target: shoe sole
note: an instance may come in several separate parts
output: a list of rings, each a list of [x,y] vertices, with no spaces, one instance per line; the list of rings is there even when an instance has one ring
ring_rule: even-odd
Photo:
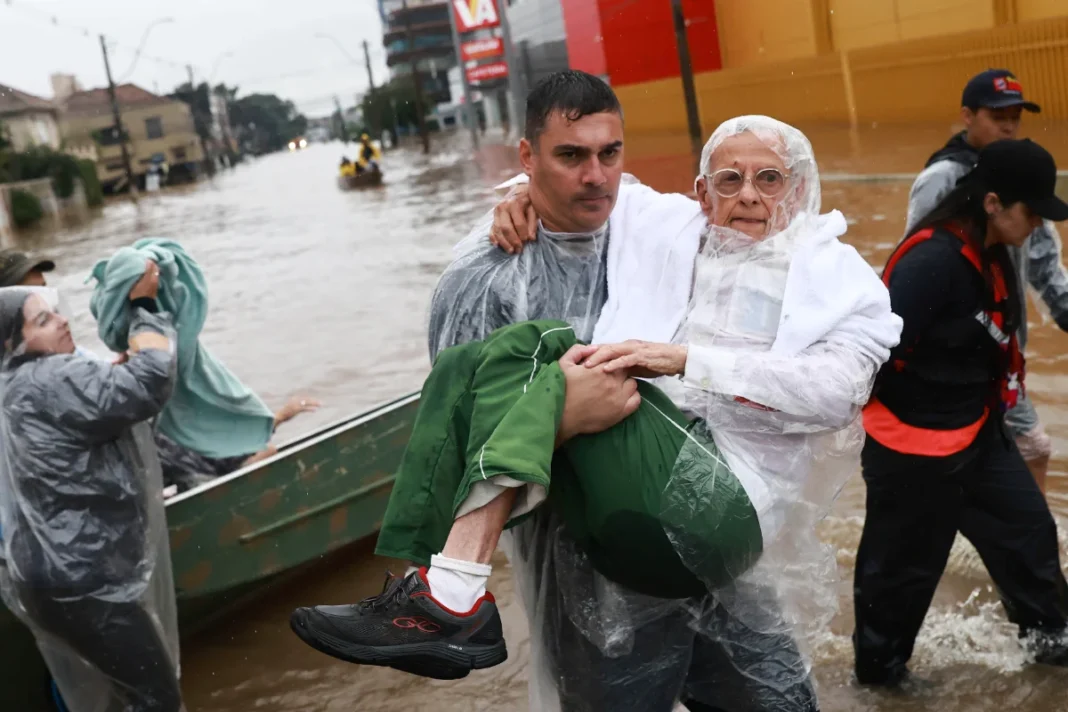
[[[505,662],[508,658],[505,640],[493,645],[475,645],[459,646],[447,643],[423,643],[375,647],[356,644],[322,633],[314,635],[294,616],[290,617],[290,627],[299,638],[311,647],[332,657],[354,664],[388,667],[419,676],[442,680],[454,680],[466,677],[472,670],[490,668]]]

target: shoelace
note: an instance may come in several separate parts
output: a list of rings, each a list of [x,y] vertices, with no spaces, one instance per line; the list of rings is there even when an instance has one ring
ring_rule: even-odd
[[[394,576],[391,572],[387,571],[382,592],[378,595],[369,597],[359,602],[357,606],[362,609],[369,609],[372,611],[382,610],[397,602],[401,602],[407,598],[407,594],[404,590],[404,585],[405,578]]]

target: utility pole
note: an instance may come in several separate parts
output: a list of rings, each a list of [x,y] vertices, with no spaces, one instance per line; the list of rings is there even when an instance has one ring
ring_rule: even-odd
[[[429,155],[430,149],[429,135],[425,121],[425,107],[422,89],[422,84],[418,68],[418,60],[415,54],[415,45],[412,32],[407,0],[402,0],[402,9],[404,13],[404,21],[408,51],[412,55],[410,63],[415,93],[415,107],[417,118],[417,124],[422,143],[424,153]]]
[[[366,68],[370,90],[372,94],[375,90],[375,87],[372,70],[368,43],[365,39],[362,43],[363,47]]]
[[[122,161],[129,191],[136,199],[137,191],[129,155],[126,145],[126,133],[123,125],[114,82],[112,76],[105,36],[101,34],[99,38],[102,50],[108,84],[108,93],[112,110],[115,129],[118,135]]]
[[[369,95],[372,100],[368,103],[368,107],[378,107],[379,105],[375,98],[376,87],[374,81],[370,57],[369,44],[366,39],[362,43],[369,86]],[[394,131],[393,136],[393,141],[394,147],[399,141],[399,136],[396,132],[396,115],[395,108],[393,108]],[[376,118],[383,124],[382,128],[385,128],[382,119],[381,112],[376,112],[380,114]],[[369,121],[369,117],[365,115],[364,118],[365,126]]]
[[[462,55],[461,42],[456,22],[455,12],[451,6],[448,13],[450,20],[452,39],[455,50],[464,96],[464,112],[470,131],[474,149],[479,149],[479,137],[477,111],[473,104],[471,89]]]
[[[334,101],[340,124],[340,135],[344,143],[347,144],[349,140],[347,127],[345,121],[344,113],[338,97],[335,94]]]
[[[193,103],[190,108],[194,118],[194,129],[198,135],[202,149],[204,165],[206,166],[209,176],[214,176],[215,172],[215,163],[205,139],[196,128],[196,117],[198,113],[196,108],[197,94],[197,89],[195,84],[193,68],[191,64],[187,64],[186,66],[192,101]],[[210,111],[211,106],[210,86],[206,88],[208,93],[206,97]],[[210,113],[208,119],[210,124],[211,117]]]
[[[681,79],[683,84],[692,154],[694,158],[695,164],[699,164],[703,141],[691,60],[686,29],[686,23],[681,0],[671,0],[673,12]],[[700,173],[700,166],[696,165],[695,174]]]

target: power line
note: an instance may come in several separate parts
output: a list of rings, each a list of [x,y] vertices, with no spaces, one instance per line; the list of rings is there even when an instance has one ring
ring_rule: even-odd
[[[118,48],[150,61],[182,71],[188,63],[138,51],[137,46],[118,41],[106,33],[102,33],[88,27],[61,20],[59,16],[43,9],[39,9],[21,1],[11,0],[3,0],[5,7],[43,21],[57,29],[73,32],[90,39],[98,35],[105,35],[110,48]]]

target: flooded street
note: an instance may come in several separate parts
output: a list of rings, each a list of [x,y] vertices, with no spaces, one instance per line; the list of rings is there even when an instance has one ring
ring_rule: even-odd
[[[512,148],[488,145],[474,158],[462,136],[434,140],[437,153],[428,158],[407,148],[385,154],[383,188],[343,193],[333,183],[341,144],[313,145],[302,152],[268,155],[197,185],[143,198],[138,205],[115,201],[92,223],[22,243],[57,259],[56,280],[74,314],[77,341],[102,352],[88,308],[91,286],[84,283],[94,263],[139,237],[177,238],[202,265],[210,286],[211,314],[202,340],[274,408],[295,392],[320,398],[323,410],[297,419],[281,434],[286,439],[418,388],[428,368],[425,323],[431,289],[472,221],[492,205],[491,187],[517,170]],[[510,657],[506,664],[456,682],[435,682],[389,670],[345,665],[305,647],[288,629],[288,614],[296,605],[349,602],[379,591],[386,566],[403,571],[398,563],[373,558],[369,541],[338,553],[302,578],[277,586],[258,603],[183,645],[182,675],[190,712],[272,712],[526,710],[527,629],[503,558],[498,559],[491,587],[503,609]],[[852,685],[852,566],[863,519],[864,486],[857,473],[821,532],[839,550],[841,612],[829,631],[813,644],[823,712],[940,710],[945,712],[1015,709],[1051,712],[1067,708],[1068,670],[1028,667],[975,552],[959,542],[917,644],[911,668],[923,685],[910,695],[867,692]],[[949,135],[947,126],[925,129],[871,130],[852,136],[847,130],[823,128],[809,132],[825,176],[823,210],[842,209],[851,225],[847,239],[878,267],[902,235],[909,181],[856,181],[850,175],[914,172]],[[1048,496],[1061,528],[1063,563],[1068,523],[1068,337],[1032,307],[1027,384],[1054,444]],[[658,189],[690,191],[693,166],[677,137],[627,143],[627,169]],[[1068,141],[1064,132],[1043,134],[1031,132],[1068,167]]]

